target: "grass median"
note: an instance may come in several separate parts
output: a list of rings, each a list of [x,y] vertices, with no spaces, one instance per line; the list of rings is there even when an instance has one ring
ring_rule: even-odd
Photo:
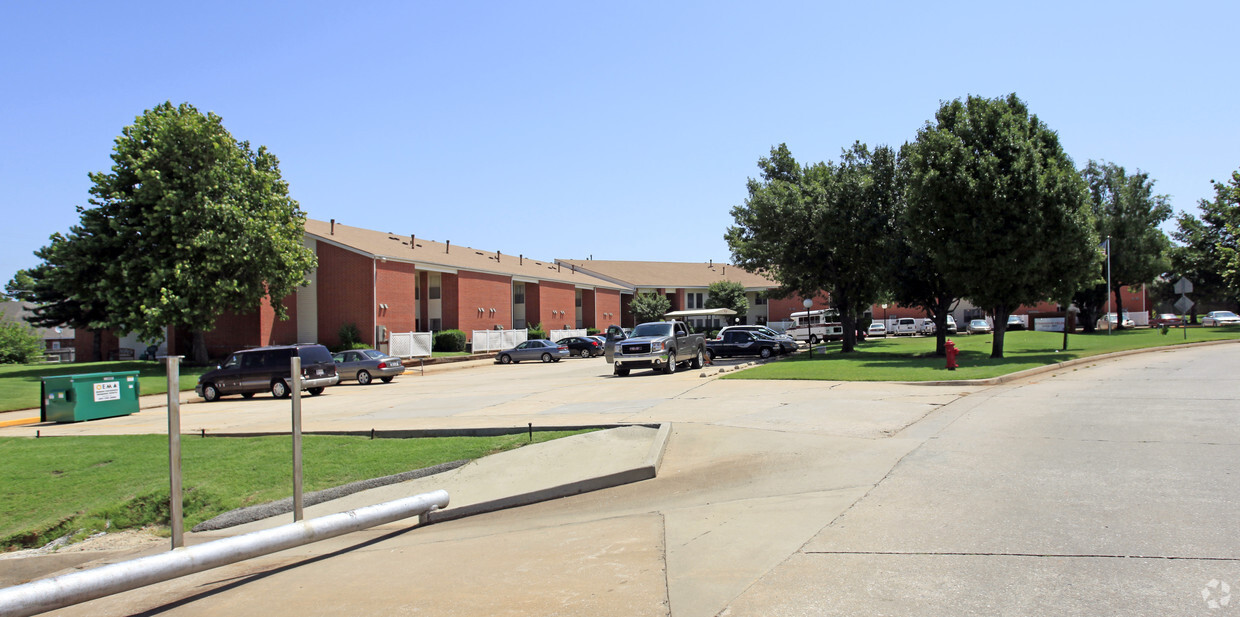
[[[817,346],[812,357],[804,352],[788,358],[724,376],[725,379],[771,379],[854,381],[930,381],[986,379],[1051,364],[1113,352],[1197,342],[1240,339],[1240,327],[1205,328],[1191,327],[1187,329],[1174,328],[1164,335],[1160,329],[1142,329],[1069,335],[1068,350],[1062,350],[1063,333],[1027,331],[1006,332],[1003,359],[990,359],[993,335],[955,335],[949,337],[960,350],[957,360],[959,367],[956,371],[946,371],[944,358],[934,355],[936,342],[934,337],[892,337],[867,340],[859,344],[855,353],[842,354],[838,343]]]
[[[78,437],[0,438],[0,460],[4,460],[4,474],[0,474],[0,550],[7,551],[41,546],[59,537],[81,538],[96,532],[169,525],[168,439],[164,435]],[[289,436],[275,437],[182,439],[183,496],[185,529],[232,509],[278,500],[292,496],[292,448]],[[386,476],[458,460],[472,459],[585,431],[568,432],[535,432],[531,438],[524,433],[497,437],[457,437],[373,440],[363,437],[306,435],[303,439],[303,487],[307,493],[357,481]]]

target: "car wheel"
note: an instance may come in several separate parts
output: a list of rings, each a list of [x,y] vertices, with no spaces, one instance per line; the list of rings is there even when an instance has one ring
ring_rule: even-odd
[[[695,370],[703,368],[704,363],[703,356],[704,356],[703,352],[700,348],[696,354],[691,363],[691,368]]]
[[[271,387],[271,393],[274,398],[280,399],[288,397],[290,393],[287,384],[282,380],[277,380],[272,382]]]
[[[500,364],[508,364],[512,363],[512,359],[510,355],[504,354],[499,357]]]
[[[623,368],[618,368],[618,367],[614,369],[614,374],[619,377],[624,377],[629,375],[631,369]]]
[[[325,388],[323,387],[314,387],[307,390],[311,396],[319,396],[324,392]]]
[[[208,383],[203,385],[203,399],[207,402],[214,402],[220,399],[220,394],[215,385],[211,383]]]
[[[668,360],[664,366],[662,370],[663,374],[671,374],[675,372],[676,368],[676,363],[677,361],[675,352],[669,352],[668,356]]]
[[[391,376],[386,376],[388,377],[382,377],[380,378],[383,383],[391,383],[395,377]]]
[[[772,354],[771,348],[767,347],[760,348],[759,356],[763,359],[769,359]]]
[[[717,353],[710,349],[707,350],[707,356],[712,363],[715,359]]]
[[[368,385],[372,382],[372,378],[369,372],[365,370],[359,370],[357,377],[357,381],[362,385]]]
[[[588,356],[586,357],[592,358],[597,356],[597,351],[592,349],[588,351]]]
[[[245,399],[250,399],[254,397],[255,393],[251,392],[247,392],[240,395]]]
[[[815,335],[811,334],[809,337],[809,343],[810,345],[814,345],[818,343],[819,341],[818,337]]]
[[[544,363],[550,363],[553,359],[550,353],[544,352],[541,357],[541,361]]]

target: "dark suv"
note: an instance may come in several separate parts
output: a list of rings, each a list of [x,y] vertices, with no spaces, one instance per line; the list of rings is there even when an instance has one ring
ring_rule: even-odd
[[[301,358],[301,387],[312,395],[320,395],[327,386],[335,385],[339,380],[332,356],[324,346],[315,344],[297,344],[299,345],[264,347],[239,351],[232,354],[217,369],[200,375],[195,392],[209,403],[225,395],[238,394],[250,399],[256,392],[270,391],[274,398],[290,397],[291,384],[290,359],[295,355]]]

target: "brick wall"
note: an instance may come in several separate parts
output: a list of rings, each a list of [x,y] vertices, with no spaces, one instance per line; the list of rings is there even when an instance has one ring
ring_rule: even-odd
[[[288,319],[279,321],[268,297],[264,298],[258,312],[259,342],[260,346],[293,344],[298,342],[297,337],[297,310],[296,293],[289,295],[282,303],[286,310]]]
[[[360,332],[363,342],[374,345],[375,308],[374,303],[375,263],[372,259],[332,245],[325,242],[319,242],[317,247],[319,262],[317,273],[318,342],[329,347],[339,344],[338,330],[345,324],[354,323]]]
[[[74,357],[76,362],[92,362],[96,360],[94,344],[94,331],[79,328],[75,330],[75,336],[73,345],[75,349]],[[119,340],[110,330],[103,330],[101,337],[101,351],[100,358],[107,361],[109,353],[119,348]]]
[[[413,264],[381,261],[375,264],[376,305],[387,304],[387,309],[378,308],[377,324],[386,327],[389,332],[413,332],[416,327],[416,311],[415,288],[419,274]]]
[[[570,284],[543,281],[537,286],[538,302],[537,322],[542,324],[544,330],[560,329],[566,324],[571,328],[575,326],[575,287]],[[527,283],[527,321],[530,315],[528,306],[530,287]]]
[[[460,315],[461,305],[459,295],[459,275],[443,274],[441,278],[441,291],[442,325],[445,330],[454,329],[461,329]]]
[[[801,312],[806,310],[803,304],[804,298],[797,295],[793,295],[786,298],[779,299],[773,298],[768,299],[768,321],[779,321],[788,320],[792,312]],[[824,309],[829,307],[828,297],[826,293],[821,293],[814,297],[814,303],[811,310],[817,310]]]
[[[512,309],[512,285],[510,277],[503,275],[461,271],[457,277],[458,286],[457,295],[459,308],[458,327],[469,337],[473,330],[487,330],[499,325],[504,329],[511,329],[513,320]],[[490,309],[496,309],[493,314]]]
[[[592,327],[602,330],[611,324],[622,325],[623,313],[621,306],[621,295],[618,290],[596,289],[593,294],[594,302],[594,313],[596,321]]]

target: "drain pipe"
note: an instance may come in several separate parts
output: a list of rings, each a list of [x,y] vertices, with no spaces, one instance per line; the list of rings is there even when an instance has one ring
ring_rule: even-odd
[[[439,490],[393,501],[196,545],[146,557],[0,589],[0,616],[26,617],[268,554],[418,515],[422,518],[432,510],[446,507],[449,501],[448,492]]]

